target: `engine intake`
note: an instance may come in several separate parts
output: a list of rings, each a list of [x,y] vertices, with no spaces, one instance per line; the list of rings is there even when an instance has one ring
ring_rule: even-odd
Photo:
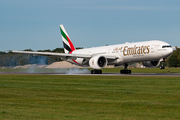
[[[158,61],[147,61],[143,62],[143,65],[146,67],[150,68],[154,68],[158,66],[159,66],[160,62],[160,60]]]
[[[99,69],[104,68],[107,64],[107,59],[103,56],[96,56],[92,57],[89,61],[90,68],[91,67],[95,69]]]

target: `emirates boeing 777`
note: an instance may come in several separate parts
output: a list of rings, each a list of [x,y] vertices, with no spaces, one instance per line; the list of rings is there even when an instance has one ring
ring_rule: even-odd
[[[137,42],[121,44],[113,45],[98,47],[89,48],[76,50],[72,42],[63,25],[60,25],[60,30],[65,53],[61,53],[41,52],[19,51],[14,51],[16,50],[11,51],[14,53],[19,53],[32,54],[44,56],[50,56],[59,57],[66,61],[76,65],[86,67],[90,66],[89,67],[93,68],[93,70],[91,70],[91,74],[100,74],[103,72],[100,70],[108,65],[112,65],[117,66],[124,65],[124,69],[119,71],[122,74],[131,74],[131,70],[127,69],[129,63],[138,62],[142,62],[145,67],[151,68],[159,66],[161,63],[161,68],[164,69],[164,61],[173,53],[173,49],[170,44],[167,43],[163,41],[158,40],[154,40],[141,42]]]

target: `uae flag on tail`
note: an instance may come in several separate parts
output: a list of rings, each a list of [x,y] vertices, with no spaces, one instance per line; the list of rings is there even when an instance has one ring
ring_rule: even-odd
[[[60,29],[63,43],[65,53],[67,53],[71,54],[75,49],[75,48],[70,39],[63,25],[60,25]]]

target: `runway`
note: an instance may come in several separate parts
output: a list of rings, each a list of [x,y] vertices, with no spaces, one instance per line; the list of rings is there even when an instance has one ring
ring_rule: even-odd
[[[174,77],[180,77],[180,73],[138,73],[126,74],[114,73],[110,73],[94,74],[89,74],[85,73],[85,74],[83,73],[79,74],[75,73],[75,74],[70,73],[72,74],[60,73],[47,73],[49,72],[45,73],[31,73],[15,72],[0,72],[0,75],[73,75],[88,76],[147,76],[145,77],[152,76],[159,76]]]
[[[101,74],[52,74],[55,75],[75,75],[90,76],[148,76],[146,77],[151,76],[160,76],[173,77],[173,76],[180,77],[180,73],[138,73],[126,74],[112,73],[105,73]]]

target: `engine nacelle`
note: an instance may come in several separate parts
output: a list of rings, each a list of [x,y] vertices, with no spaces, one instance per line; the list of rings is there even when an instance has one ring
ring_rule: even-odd
[[[104,68],[107,64],[107,59],[103,56],[96,56],[92,57],[89,61],[89,66],[95,69],[99,69]]]
[[[160,60],[158,61],[147,61],[143,62],[143,65],[148,68],[154,68],[158,66],[159,66],[160,62]]]

